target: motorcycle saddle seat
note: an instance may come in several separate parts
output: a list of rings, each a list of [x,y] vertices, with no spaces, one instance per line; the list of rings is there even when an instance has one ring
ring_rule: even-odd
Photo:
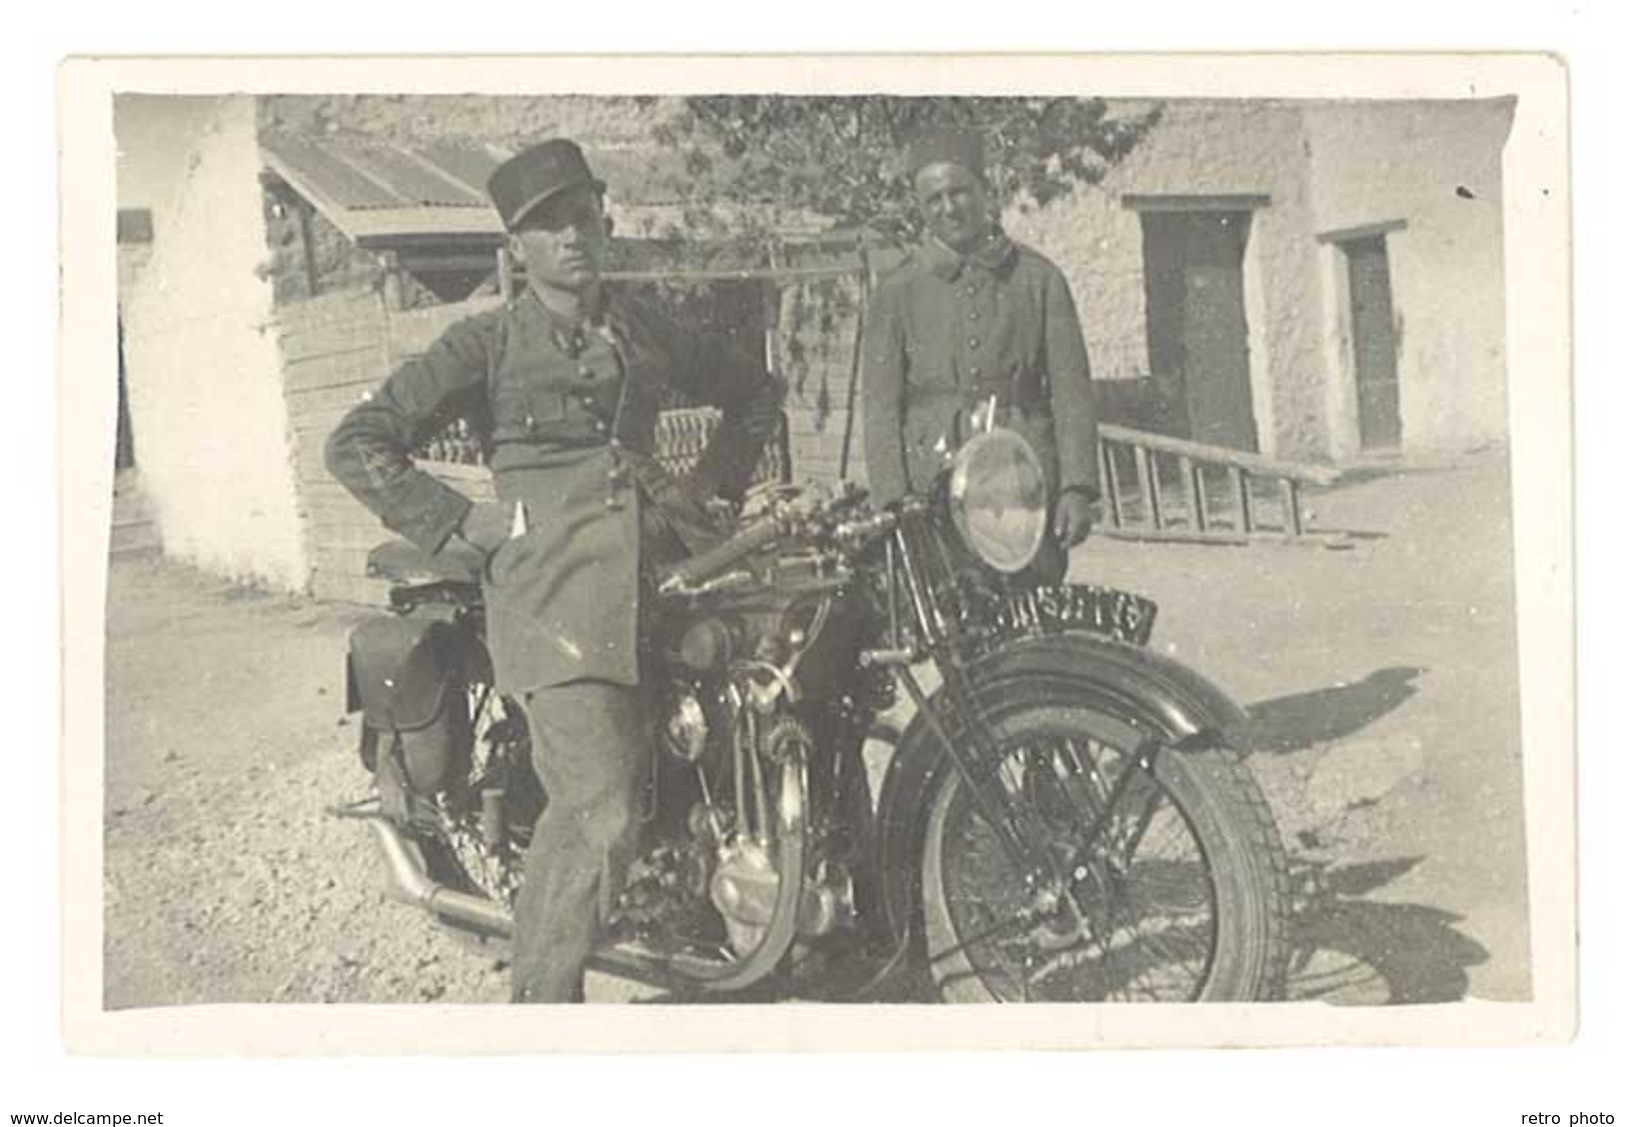
[[[451,582],[478,585],[481,578],[477,571],[462,566],[444,557],[428,553],[405,539],[395,539],[379,544],[370,551],[367,558],[367,573],[369,577],[388,580],[397,584],[414,585]]]

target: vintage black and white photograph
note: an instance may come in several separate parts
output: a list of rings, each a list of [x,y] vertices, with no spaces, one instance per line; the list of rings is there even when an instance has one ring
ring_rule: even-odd
[[[97,736],[99,846],[97,1008],[109,1015],[210,1005],[624,1003],[677,1007],[838,1003],[930,1016],[969,1002],[1186,1015],[1185,1043],[1201,1043],[1203,1010],[1152,1003],[1248,1003],[1304,1021],[1482,1003],[1529,1006],[1573,985],[1538,973],[1532,837],[1573,817],[1528,783],[1573,755],[1561,724],[1531,732],[1520,606],[1562,619],[1568,593],[1520,585],[1514,481],[1560,459],[1513,424],[1518,379],[1567,397],[1567,370],[1513,373],[1518,308],[1509,144],[1530,112],[1516,82],[1270,96],[1205,92],[1197,68],[1167,82],[1095,83],[1078,79],[809,92],[688,80],[600,92],[345,87],[112,88],[117,327],[95,378],[117,406],[105,451],[103,730]],[[1565,172],[1539,183],[1566,200]]]

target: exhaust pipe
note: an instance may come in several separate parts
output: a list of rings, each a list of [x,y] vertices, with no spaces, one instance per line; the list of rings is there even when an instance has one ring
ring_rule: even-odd
[[[510,914],[492,900],[451,889],[435,881],[425,872],[416,849],[407,842],[393,822],[377,813],[364,817],[370,826],[385,861],[389,882],[387,893],[392,899],[423,909],[436,916],[471,926],[500,937],[512,939],[515,924]]]
[[[368,822],[387,867],[388,883],[386,893],[392,900],[423,909],[439,919],[455,922],[504,939],[513,939],[514,925],[512,917],[492,901],[445,887],[428,876],[422,865],[418,849],[401,834],[396,824],[377,812],[375,807],[365,802],[333,813]],[[590,968],[672,992],[682,989],[684,981],[673,975],[663,960],[636,952],[612,948],[591,952],[587,961]]]
[[[368,822],[385,863],[387,875],[386,895],[395,901],[424,910],[437,918],[457,923],[503,939],[513,939],[515,927],[511,915],[489,899],[454,890],[432,879],[425,871],[418,848],[403,835],[395,823],[378,812],[376,799],[369,799],[329,811],[336,816]],[[697,985],[693,978],[676,972],[670,960],[630,947],[605,947],[589,953],[588,968],[652,986],[674,995],[691,993]],[[716,973],[730,964],[702,967],[696,961],[694,969],[708,970],[710,990],[735,988],[731,976]],[[752,964],[747,960],[742,969],[749,970]]]

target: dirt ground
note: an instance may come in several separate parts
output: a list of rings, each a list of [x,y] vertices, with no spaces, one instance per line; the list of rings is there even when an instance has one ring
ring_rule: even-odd
[[[1293,995],[1352,1003],[1528,998],[1529,955],[1510,529],[1505,459],[1488,455],[1454,467],[1357,479],[1312,499],[1315,526],[1349,533],[1346,550],[1280,544],[1235,548],[1134,544],[1095,538],[1074,557],[1072,578],[1136,589],[1162,604],[1156,646],[1203,671],[1248,704],[1256,726],[1252,764],[1271,799],[1292,855],[1297,903]],[[211,1002],[480,1002],[506,997],[506,968],[497,955],[470,951],[417,912],[382,899],[382,870],[364,827],[327,816],[324,807],[366,793],[353,724],[343,711],[342,661],[347,630],[368,611],[249,591],[157,560],[117,560],[109,579],[105,844],[105,1001],[108,1008]],[[592,998],[626,998],[620,985],[594,981]]]

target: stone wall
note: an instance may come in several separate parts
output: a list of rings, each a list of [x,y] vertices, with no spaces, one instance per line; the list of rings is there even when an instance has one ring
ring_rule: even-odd
[[[260,98],[261,127],[315,135],[353,132],[404,144],[427,137],[465,138],[514,147],[545,137],[561,135],[604,146],[635,145],[646,142],[651,128],[672,113],[676,102],[668,98],[617,96],[554,95],[530,97],[506,96],[393,94],[389,95],[334,94],[330,95],[273,95]]]
[[[392,536],[379,521],[327,472],[324,445],[341,419],[403,361],[420,354],[452,323],[491,306],[491,301],[442,305],[408,312],[391,311],[374,290],[337,291],[278,310],[275,331],[283,358],[286,407],[312,593],[322,598],[376,604],[386,601],[387,583],[367,577],[367,552]],[[488,500],[493,496],[488,475],[480,467],[435,464],[430,469],[475,499]]]
[[[268,269],[277,305],[304,300],[318,295],[363,286],[380,288],[385,265],[378,254],[358,247],[327,218],[286,185],[275,183],[262,187],[264,223],[269,251]]]

